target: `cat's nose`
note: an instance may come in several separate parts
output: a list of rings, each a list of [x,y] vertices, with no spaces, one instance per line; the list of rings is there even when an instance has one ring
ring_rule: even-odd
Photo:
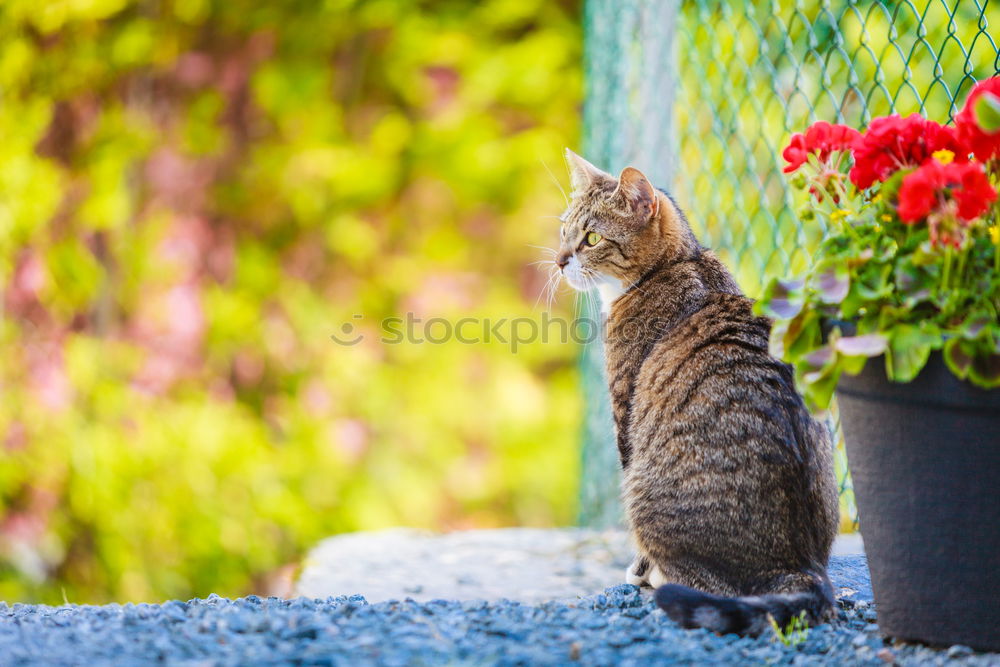
[[[556,262],[557,266],[561,269],[565,268],[569,262],[571,257],[571,253],[561,253],[556,257]]]

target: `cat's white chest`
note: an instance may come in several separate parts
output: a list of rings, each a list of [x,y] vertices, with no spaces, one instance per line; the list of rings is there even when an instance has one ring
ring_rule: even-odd
[[[613,302],[623,294],[625,290],[620,280],[607,276],[603,276],[597,285],[597,289],[601,303],[601,310],[604,315],[609,315]]]

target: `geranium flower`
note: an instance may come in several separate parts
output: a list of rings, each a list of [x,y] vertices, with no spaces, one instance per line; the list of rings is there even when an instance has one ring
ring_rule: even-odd
[[[962,110],[954,117],[959,139],[966,144],[980,161],[984,162],[1000,156],[1000,131],[990,133],[983,130],[979,127],[974,112],[974,107],[979,97],[985,93],[990,93],[1000,98],[1000,76],[994,76],[975,85],[971,91]]]
[[[903,178],[898,195],[899,202],[897,212],[902,222],[912,225],[926,219],[928,224],[932,243],[940,243],[960,246],[964,238],[964,229],[974,220],[987,212],[991,203],[997,198],[997,193],[990,184],[981,164],[972,162],[943,164],[936,160],[931,160]]]
[[[922,166],[937,151],[946,150],[952,152],[956,163],[967,163],[969,150],[961,144],[955,130],[924,118],[917,113],[904,118],[895,114],[874,119],[866,131],[853,145],[854,165],[850,172],[850,180],[860,189],[866,189],[876,182],[884,181],[901,168]]]
[[[796,170],[807,161],[810,154],[816,154],[821,163],[827,163],[832,153],[849,150],[852,146],[855,140],[861,136],[857,130],[844,125],[831,124],[825,121],[818,121],[809,127],[805,133],[797,133],[793,135],[788,146],[782,151],[782,157],[790,163],[783,169],[784,173],[789,173]]]

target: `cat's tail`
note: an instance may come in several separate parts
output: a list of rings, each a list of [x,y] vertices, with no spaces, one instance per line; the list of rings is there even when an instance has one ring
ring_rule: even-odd
[[[771,627],[772,620],[783,631],[793,619],[802,617],[810,627],[826,622],[833,616],[834,602],[831,588],[826,576],[794,575],[802,579],[803,589],[791,592],[729,598],[710,594],[680,585],[670,584],[659,587],[655,592],[655,602],[674,621],[684,628],[705,628],[719,634],[735,633],[741,635],[757,636]]]

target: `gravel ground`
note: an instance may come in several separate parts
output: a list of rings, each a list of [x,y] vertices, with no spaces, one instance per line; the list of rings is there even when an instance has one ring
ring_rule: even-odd
[[[891,646],[878,637],[875,612],[867,594],[867,574],[862,557],[841,557],[834,562],[830,572],[843,596],[838,622],[810,629],[803,642],[787,647],[771,635],[754,639],[680,630],[654,607],[649,595],[630,585],[616,585],[599,594],[568,601],[528,604],[507,600],[477,600],[387,601],[369,605],[362,596],[287,599],[250,597],[234,600],[217,597],[157,604],[54,607],[0,603],[0,664],[147,664],[153,660],[171,664],[221,665],[279,663],[331,665],[522,665],[579,664],[595,665],[738,664],[935,665],[947,664],[1000,665],[1000,654],[976,654],[964,647],[936,650],[914,645]]]

